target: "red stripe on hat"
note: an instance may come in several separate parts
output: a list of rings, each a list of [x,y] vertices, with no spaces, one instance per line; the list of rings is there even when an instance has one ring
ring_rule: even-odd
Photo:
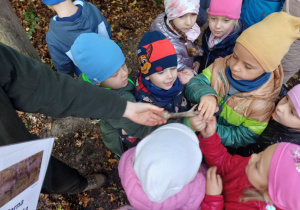
[[[166,39],[156,41],[152,43],[151,43],[153,48],[152,53],[151,53],[149,61],[152,62],[163,58],[168,56],[176,54],[176,51],[174,47],[170,41],[166,38]],[[147,49],[147,48],[150,44],[143,46],[143,48]]]

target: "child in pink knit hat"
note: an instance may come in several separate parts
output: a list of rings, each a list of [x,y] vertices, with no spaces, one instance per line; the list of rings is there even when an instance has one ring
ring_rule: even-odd
[[[217,58],[226,56],[232,54],[237,38],[248,26],[243,20],[239,20],[241,11],[242,0],[211,0],[210,5],[208,11],[208,23],[209,27],[205,30],[202,39],[203,56],[200,57],[200,71],[201,71],[210,65]]]
[[[199,0],[164,0],[165,13],[159,14],[150,27],[150,31],[159,31],[163,33],[169,40],[174,46],[177,54],[177,59],[178,63],[177,67],[178,71],[178,76],[182,84],[187,84],[192,77],[197,74],[200,63],[194,59],[203,52],[198,44],[198,38],[201,32],[200,28],[196,22],[199,9]]]
[[[206,195],[201,205],[201,210],[212,209],[260,209],[275,210],[274,206],[281,209],[296,210],[300,209],[300,201],[298,192],[300,188],[300,146],[295,144],[283,142],[269,146],[263,151],[250,157],[242,157],[237,155],[231,156],[222,144],[219,136],[216,132],[216,119],[212,118],[209,122],[196,123],[191,120],[191,125],[195,130],[200,131],[199,137],[200,147],[202,152],[208,165],[213,167],[208,169],[207,173],[206,188]]]

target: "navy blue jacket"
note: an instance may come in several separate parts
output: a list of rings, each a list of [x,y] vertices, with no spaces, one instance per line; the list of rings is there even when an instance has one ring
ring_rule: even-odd
[[[204,32],[202,39],[203,56],[200,57],[200,72],[214,62],[215,59],[220,57],[224,57],[233,53],[234,45],[235,47],[236,40],[241,33],[246,29],[248,28],[248,26],[245,21],[244,21],[240,19],[239,22],[239,27],[236,29],[223,40],[218,44],[216,45],[210,50],[207,44],[211,33],[211,31],[208,27]]]
[[[73,61],[73,57],[70,51],[71,47],[78,36],[83,33],[97,33],[110,38],[111,36],[111,30],[110,26],[101,12],[97,7],[88,2],[82,1],[75,1],[74,4],[76,5],[80,5],[83,7],[81,16],[73,22],[65,21],[56,21],[56,16],[51,19],[49,26],[49,30],[46,35],[46,40],[53,63],[58,72],[64,73],[73,76],[75,71],[78,77],[80,74],[80,70],[76,66]]]

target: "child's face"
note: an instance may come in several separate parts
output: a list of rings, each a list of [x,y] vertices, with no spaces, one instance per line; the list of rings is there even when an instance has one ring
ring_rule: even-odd
[[[250,80],[252,81],[256,79],[264,73],[266,72],[264,70],[257,61],[247,49],[242,45],[238,43],[236,43],[232,56],[229,62],[230,70],[231,68],[232,77],[236,80]]]
[[[277,148],[278,144],[275,144],[268,147],[263,151],[257,154],[252,154],[247,166],[246,167],[245,171],[249,181],[255,188],[263,193],[267,188],[268,190],[268,184],[269,170],[272,158],[276,148]]]
[[[184,15],[179,17],[172,20],[175,26],[181,31],[185,33],[189,31],[194,25],[196,22],[197,18],[197,14],[192,13],[188,13]]]
[[[224,16],[219,16],[209,15],[208,18],[209,27],[213,35],[217,37],[221,37],[227,33],[234,25],[238,20],[231,19]]]
[[[124,63],[119,70],[115,72],[112,76],[107,79],[100,84],[101,87],[105,87],[113,89],[118,89],[122,88],[126,86],[128,82],[128,70],[126,64]]]
[[[280,101],[276,107],[275,111],[273,114],[273,119],[279,123],[288,127],[300,130],[300,119],[298,114],[293,104],[288,95],[283,98]]]
[[[146,80],[150,80],[152,84],[156,85],[155,86],[165,90],[169,90],[173,85],[177,78],[177,67],[171,67],[164,69],[164,70],[150,75],[145,78]]]

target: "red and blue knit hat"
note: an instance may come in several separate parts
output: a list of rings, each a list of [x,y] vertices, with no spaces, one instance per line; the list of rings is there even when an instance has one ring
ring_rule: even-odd
[[[139,44],[138,49],[138,59],[140,67],[139,69],[142,77],[146,77],[152,74],[162,71],[167,68],[177,66],[177,58],[176,51],[174,47],[171,42],[167,39],[165,35],[158,31],[154,31],[152,32],[146,32],[142,38]]]

